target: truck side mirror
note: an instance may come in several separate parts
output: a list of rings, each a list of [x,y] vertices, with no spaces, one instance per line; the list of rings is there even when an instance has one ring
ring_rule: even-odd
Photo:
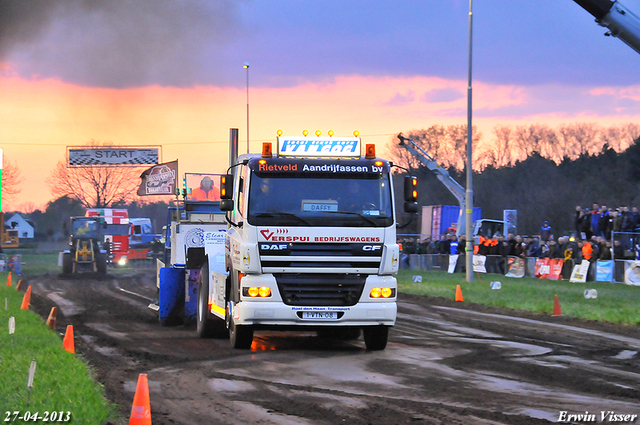
[[[404,211],[407,213],[417,213],[418,211],[418,203],[416,202],[411,202],[405,201],[404,204]]]
[[[233,197],[233,175],[229,174],[221,175],[220,182],[220,196],[222,200],[231,200]]]
[[[231,199],[224,199],[220,201],[220,205],[219,207],[221,211],[232,211],[234,208],[234,201]]]

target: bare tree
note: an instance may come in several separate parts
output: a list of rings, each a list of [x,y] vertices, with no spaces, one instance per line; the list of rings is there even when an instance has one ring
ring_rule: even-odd
[[[406,136],[418,144],[444,168],[447,169],[452,167],[460,171],[464,169],[466,164],[466,152],[467,134],[466,125],[455,125],[445,126],[435,125],[426,129],[416,130],[408,132]],[[394,138],[393,143],[388,149],[388,153],[393,162],[413,170],[418,168],[420,163],[416,158],[405,149],[394,143],[398,140]],[[473,140],[475,145],[481,140],[482,134],[477,132],[474,126]],[[474,150],[474,160],[481,157],[485,154]]]
[[[640,137],[640,127],[638,124],[630,123],[619,125],[603,129],[600,136],[603,142],[618,153],[622,152],[632,145],[637,138]]]
[[[112,166],[86,166],[68,167],[65,160],[61,160],[56,165],[46,183],[54,197],[58,198],[64,196],[77,200],[86,207],[94,207],[98,208],[107,207],[115,203],[129,202],[137,198],[137,189],[140,182],[139,178],[140,172],[139,168]],[[115,147],[109,143],[101,143],[93,140],[89,143],[89,147]]]
[[[574,123],[576,124],[565,125],[561,126],[558,131],[559,135],[559,139],[561,143],[563,155],[571,159],[575,159],[581,155],[591,154],[595,154],[601,151],[603,143],[600,137],[601,132],[598,126],[592,123]]]
[[[493,148],[491,151],[491,162],[487,165],[492,165],[496,168],[507,166],[512,164],[513,157],[511,150],[513,142],[513,131],[509,126],[499,125],[493,128],[493,132],[496,137]]]
[[[20,185],[23,183],[24,179],[21,175],[21,172],[16,163],[17,162],[5,161],[2,172],[2,194],[3,198],[9,201],[15,200],[15,198],[21,191]]]

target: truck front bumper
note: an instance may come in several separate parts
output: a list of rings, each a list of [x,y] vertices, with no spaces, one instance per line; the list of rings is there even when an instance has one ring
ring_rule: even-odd
[[[391,326],[395,324],[397,309],[395,301],[384,302],[366,303],[361,302],[356,305],[347,307],[303,306],[294,306],[286,305],[280,302],[259,302],[243,301],[234,305],[232,314],[234,318],[234,322],[239,325],[294,326],[324,327],[329,326],[369,326],[382,325]]]

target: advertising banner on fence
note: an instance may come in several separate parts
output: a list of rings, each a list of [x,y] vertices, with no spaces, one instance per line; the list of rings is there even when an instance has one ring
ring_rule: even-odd
[[[640,286],[640,261],[625,261],[625,274],[624,283],[628,285]]]
[[[582,282],[586,282],[587,275],[589,267],[589,261],[583,260],[580,265],[575,265],[571,275],[570,282],[574,282],[578,283]]]
[[[562,269],[563,261],[562,259],[538,258],[535,265],[535,270],[534,275],[538,278],[554,280],[559,280]]]
[[[486,256],[480,255],[474,255],[473,258],[473,269],[475,272],[482,273],[486,273],[486,269],[485,265],[486,261]]]
[[[520,278],[524,277],[525,271],[525,264],[523,258],[513,257],[509,256],[508,259],[508,271],[505,276]]]
[[[608,261],[597,261],[596,276],[596,281],[605,282],[612,282],[613,280],[614,267],[614,263],[613,259]]]
[[[459,255],[450,255],[449,258],[449,262],[448,273],[454,273],[455,271],[455,269]]]

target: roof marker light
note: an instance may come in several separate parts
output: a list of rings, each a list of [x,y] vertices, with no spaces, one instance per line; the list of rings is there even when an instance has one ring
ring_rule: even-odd
[[[277,134],[279,137],[282,136],[283,132],[280,128],[278,131],[277,129]]]
[[[355,137],[359,137],[359,131],[355,130],[353,133]]]
[[[328,134],[331,138],[334,134],[333,130],[330,130],[328,133]]]
[[[305,137],[309,134],[308,130],[304,130],[303,133],[303,134]]]
[[[317,138],[318,137],[321,135],[321,131],[320,130],[316,130],[315,135],[316,133]]]

